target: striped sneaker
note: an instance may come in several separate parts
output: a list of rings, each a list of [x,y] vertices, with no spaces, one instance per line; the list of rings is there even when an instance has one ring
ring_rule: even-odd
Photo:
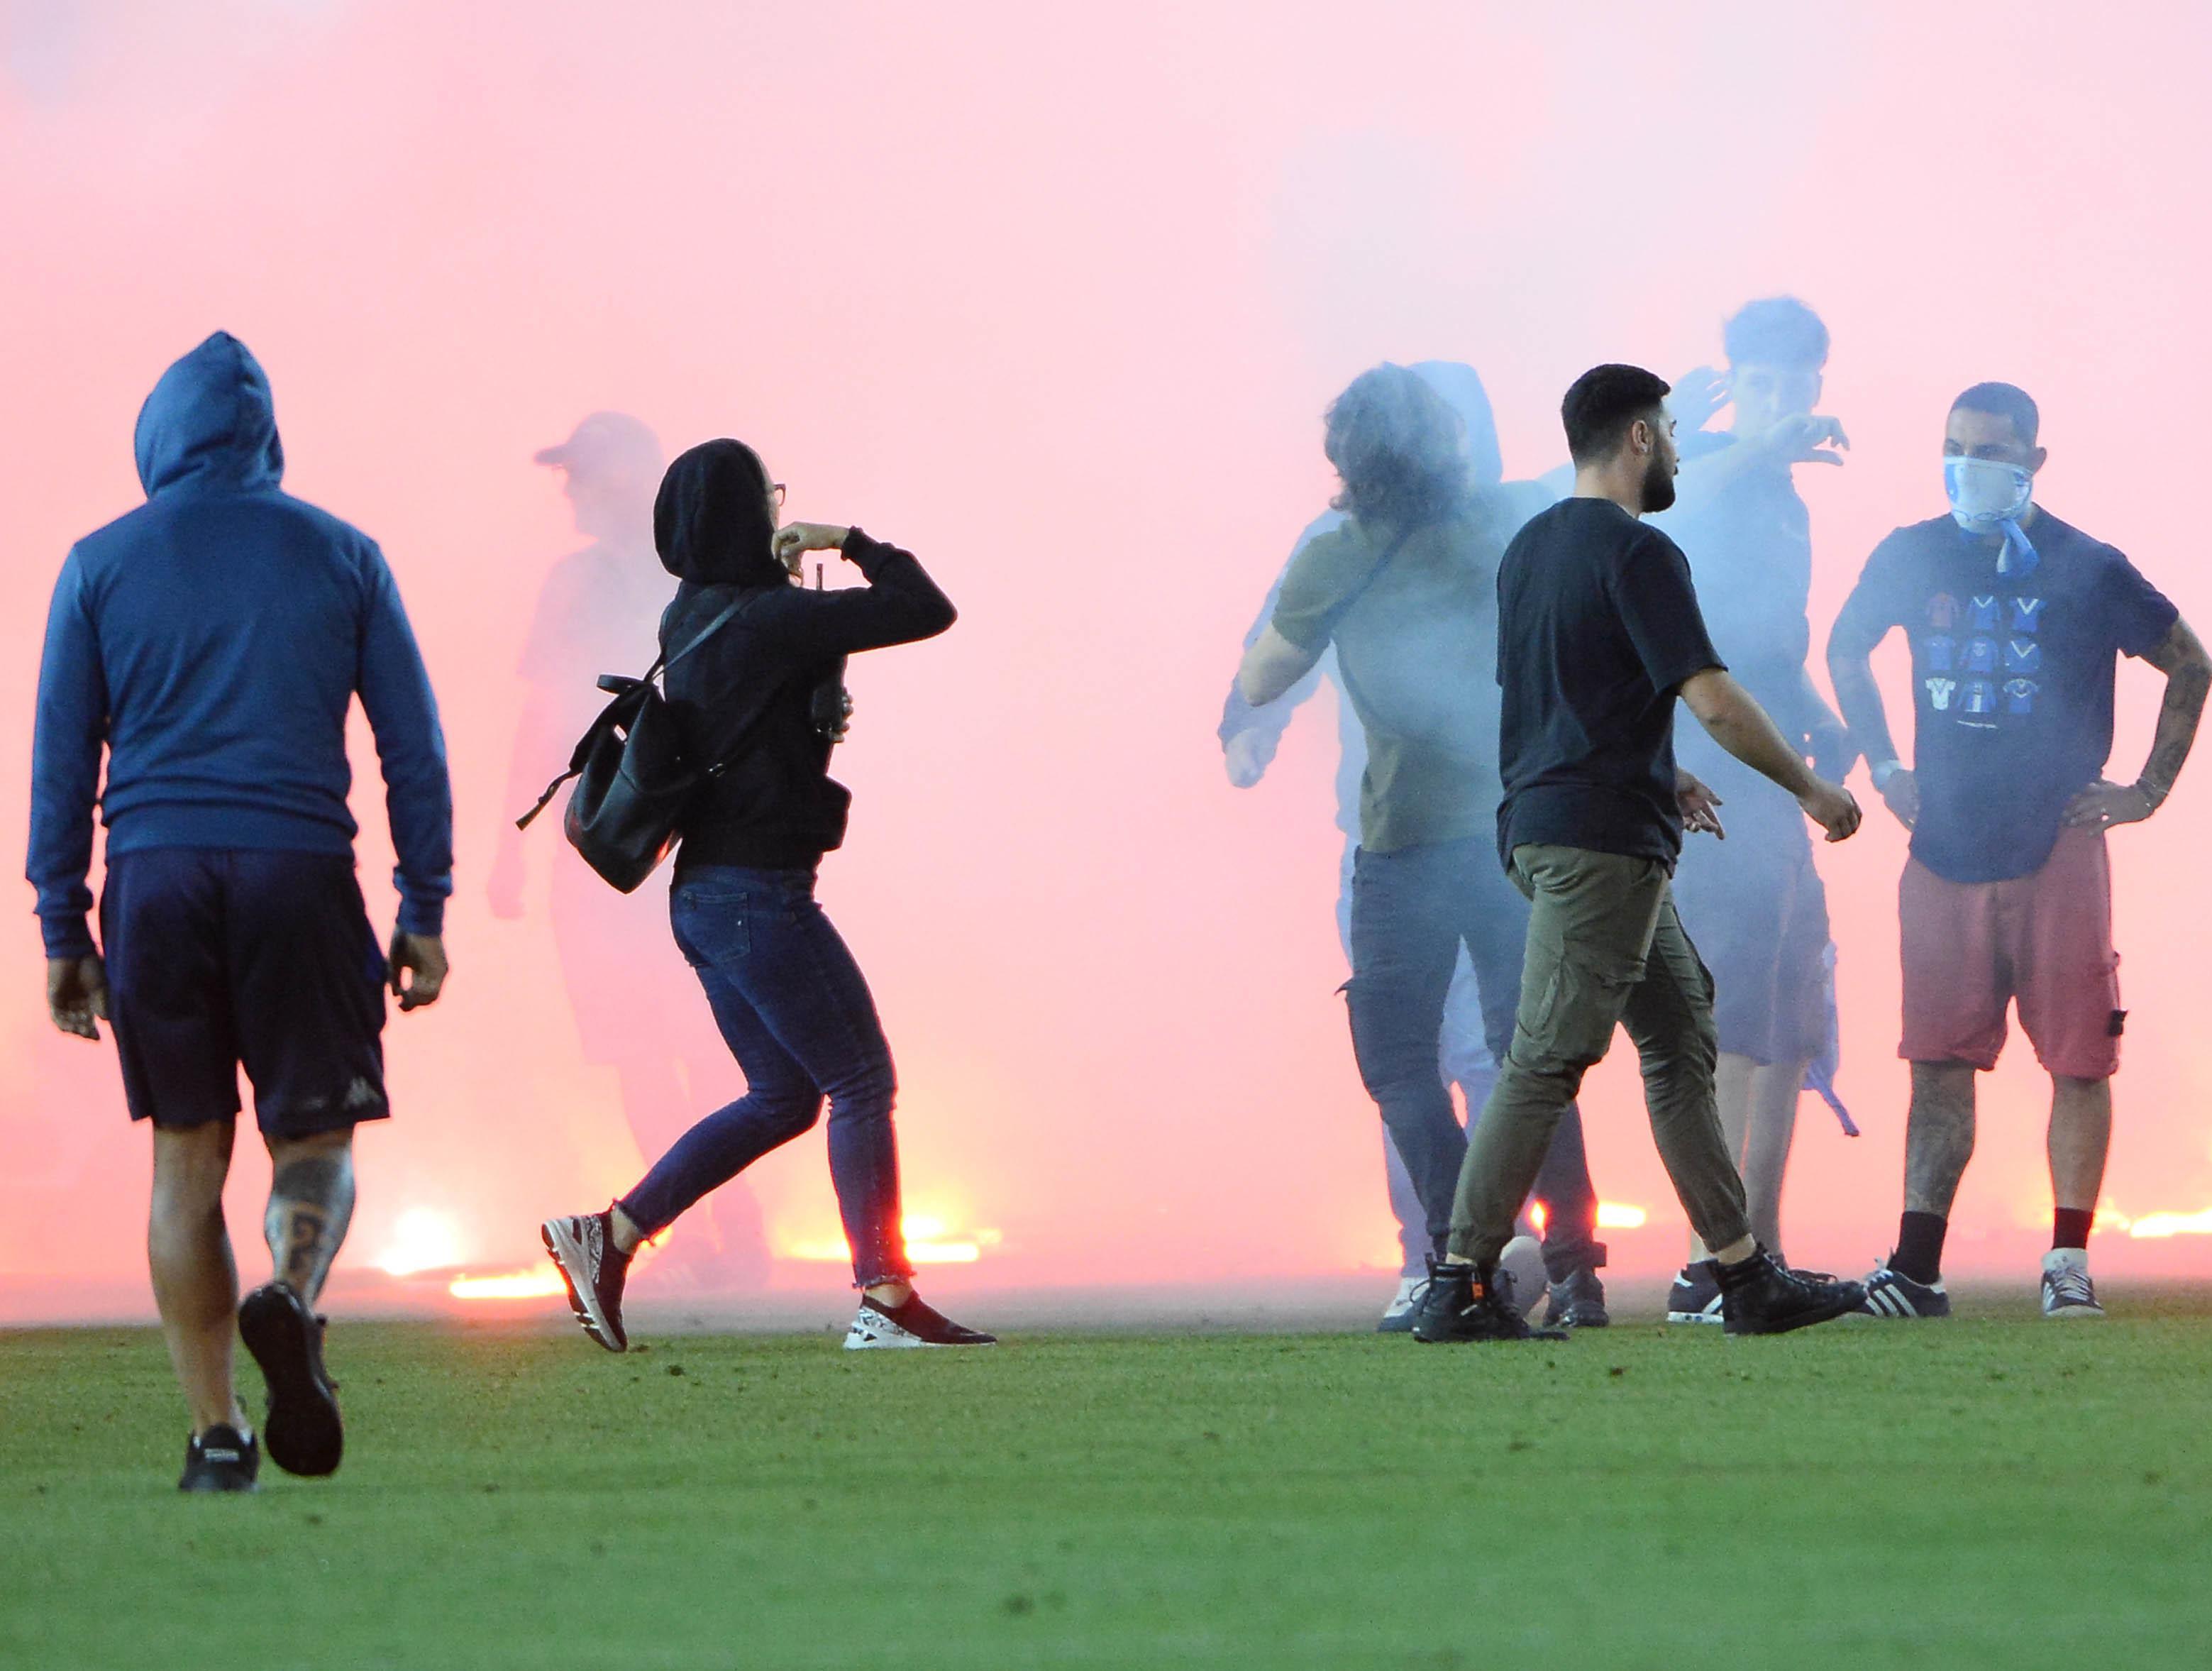
[[[1932,1284],[1923,1284],[1899,1272],[1886,1261],[1865,1279],[1866,1297],[1859,1309],[1864,1315],[1900,1320],[1948,1317],[1951,1309],[1948,1293],[1940,1279]]]
[[[996,1345],[996,1336],[957,1324],[935,1310],[914,1293],[896,1307],[864,1297],[843,1343],[845,1350],[925,1348]]]
[[[1708,1261],[1681,1267],[1670,1289],[1668,1300],[1667,1322],[1676,1324],[1722,1324],[1723,1321],[1720,1286],[1711,1273]]]
[[[2087,1268],[2085,1250],[2071,1249],[2051,1249],[2044,1258],[2041,1281],[2041,1311],[2045,1317],[2057,1319],[2100,1319],[2106,1315],[2097,1298]]]

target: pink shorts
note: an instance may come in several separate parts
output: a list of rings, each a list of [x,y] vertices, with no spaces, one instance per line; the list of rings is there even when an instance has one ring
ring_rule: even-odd
[[[1899,1056],[1911,1061],[1965,1061],[1985,1071],[1994,1066],[2007,1037],[2007,1004],[2016,1000],[2021,1024],[2044,1067],[2057,1076],[2088,1079],[2107,1079],[2117,1070],[2123,1021],[2111,923],[2111,883],[2106,844],[2102,832],[2067,828],[2042,869],[2027,876],[1994,883],[1963,884],[1942,879],[1916,860],[1908,862],[1900,887],[1904,1026]]]

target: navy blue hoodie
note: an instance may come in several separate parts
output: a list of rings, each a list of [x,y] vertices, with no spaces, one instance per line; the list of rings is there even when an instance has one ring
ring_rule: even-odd
[[[167,847],[350,853],[356,827],[347,809],[346,716],[356,692],[374,730],[386,789],[404,930],[437,934],[451,884],[451,791],[434,700],[392,578],[376,544],[354,527],[281,491],[283,458],[266,376],[241,342],[219,331],[167,370],[137,422],[135,457],[149,502],[77,543],[63,565],[50,612],[37,698],[28,870],[50,957],[90,954],[88,872],[95,803],[107,824],[107,854]],[[109,751],[105,793],[100,784],[102,745]]]

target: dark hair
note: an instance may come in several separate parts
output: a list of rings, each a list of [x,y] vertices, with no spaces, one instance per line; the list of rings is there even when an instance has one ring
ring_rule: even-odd
[[[1462,443],[1463,421],[1452,404],[1413,371],[1387,362],[1361,374],[1332,403],[1325,416],[1325,453],[1344,483],[1332,507],[1359,519],[1407,523],[1425,520],[1470,501],[1472,495],[1468,463]]]
[[[1618,448],[1632,422],[1660,408],[1671,386],[1649,370],[1631,365],[1611,363],[1595,367],[1576,380],[1563,399],[1561,413],[1571,457],[1577,466],[1609,458]]]
[[[1796,297],[1783,296],[1754,301],[1740,308],[1723,326],[1725,353],[1732,364],[1765,363],[1817,369],[1825,364],[1830,351],[1830,332],[1816,313]]]
[[[2008,418],[2022,446],[2035,447],[2039,427],[2039,411],[2035,401],[2025,391],[2012,384],[1991,381],[1976,384],[1961,392],[1952,404],[1951,411],[1965,409]]]

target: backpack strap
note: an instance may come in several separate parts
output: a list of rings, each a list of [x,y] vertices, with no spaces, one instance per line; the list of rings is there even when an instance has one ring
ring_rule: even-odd
[[[550,783],[532,807],[515,821],[518,829],[526,829],[566,782],[580,775],[587,761],[592,745],[610,714],[666,676],[668,671],[771,592],[775,588],[753,589],[728,603],[696,635],[672,655],[664,649],[643,676],[634,679],[617,675],[600,675],[599,687],[617,697],[576,744],[567,769]],[[709,770],[718,773],[726,763],[726,759]]]

